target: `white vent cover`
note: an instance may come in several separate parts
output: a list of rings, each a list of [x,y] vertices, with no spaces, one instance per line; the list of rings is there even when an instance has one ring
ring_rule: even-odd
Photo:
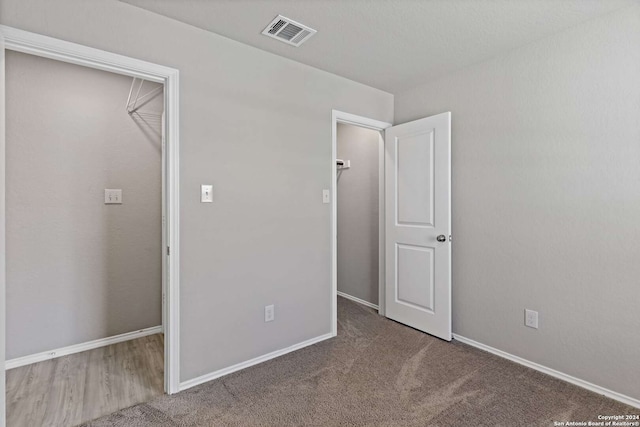
[[[292,20],[281,15],[278,15],[264,30],[262,34],[273,38],[280,41],[297,47],[314,35],[317,31],[309,27]]]

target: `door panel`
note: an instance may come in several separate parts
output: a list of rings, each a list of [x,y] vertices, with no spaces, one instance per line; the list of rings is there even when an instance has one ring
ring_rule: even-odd
[[[397,138],[396,147],[397,195],[398,206],[397,219],[399,224],[433,226],[434,184],[433,175],[433,132],[429,132]]]
[[[397,291],[396,300],[400,303],[416,308],[419,310],[433,312],[434,254],[434,250],[430,248],[408,245],[396,244],[397,256],[397,263],[396,267],[397,275]]]
[[[445,113],[389,128],[385,131],[386,255],[386,282],[385,286],[386,316],[392,319],[446,340],[451,340],[451,244],[449,239],[451,231],[451,181],[450,135],[451,113]],[[438,241],[437,236],[444,236],[444,241]]]

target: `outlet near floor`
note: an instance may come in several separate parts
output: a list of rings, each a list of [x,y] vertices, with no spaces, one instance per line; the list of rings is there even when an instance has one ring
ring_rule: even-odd
[[[537,329],[538,327],[538,312],[533,310],[525,309],[525,326]]]
[[[265,322],[270,322],[274,320],[275,318],[275,309],[274,305],[267,305],[269,306],[265,306],[264,310]]]

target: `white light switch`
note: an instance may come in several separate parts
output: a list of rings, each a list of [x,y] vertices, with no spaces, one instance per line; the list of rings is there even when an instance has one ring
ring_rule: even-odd
[[[104,192],[104,203],[107,204],[122,204],[122,189],[105,189]]]
[[[212,196],[213,186],[211,185],[201,185],[201,202],[204,203],[212,203],[213,201],[213,194]]]
[[[322,193],[323,197],[323,203],[326,204],[330,203],[330,190],[326,189],[324,189]]]

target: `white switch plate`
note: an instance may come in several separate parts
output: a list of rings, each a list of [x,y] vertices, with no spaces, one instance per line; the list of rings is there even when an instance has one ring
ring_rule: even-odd
[[[267,305],[269,306],[265,306],[265,313],[264,311],[265,317],[265,322],[270,322],[274,320],[275,318],[275,309],[274,305]]]
[[[122,189],[105,189],[104,192],[104,203],[107,204],[122,204]]]
[[[201,202],[204,203],[212,203],[213,201],[213,196],[212,192],[213,190],[213,186],[211,185],[201,185]]]
[[[330,190],[326,189],[324,189],[322,193],[323,195],[323,203],[326,204],[330,203]]]
[[[538,312],[533,310],[525,309],[525,326],[526,326],[537,329],[538,327]]]

